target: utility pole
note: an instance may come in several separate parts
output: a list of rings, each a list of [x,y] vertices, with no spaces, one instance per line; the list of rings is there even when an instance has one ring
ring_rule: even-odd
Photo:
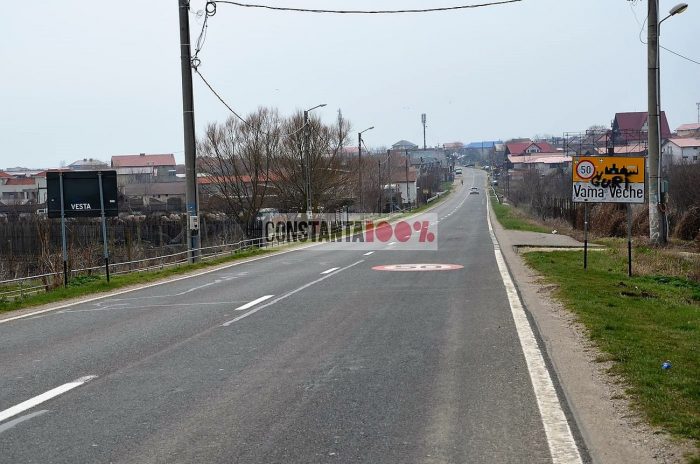
[[[306,195],[306,203],[307,219],[310,219],[312,214],[311,185],[310,154],[310,132],[308,124],[308,112],[306,109],[303,114],[304,116],[304,155],[305,165]]]
[[[426,138],[426,127],[427,117],[425,113],[424,112],[421,116],[421,119],[423,127],[423,139],[424,143],[423,148],[425,150],[427,149]]]
[[[364,213],[364,201],[363,203],[364,197],[362,187],[362,162],[361,158],[362,152],[362,134],[367,131],[374,129],[374,125],[362,131],[358,132],[358,159],[359,167],[358,165],[359,185],[359,196],[361,212]]]
[[[410,211],[411,207],[410,195],[409,186],[409,159],[408,150],[406,149],[405,169],[406,181],[406,186],[407,192],[406,197],[408,205],[408,208]]]
[[[389,149],[387,150],[388,166],[387,164],[388,172],[388,181],[390,196],[390,214],[393,213],[394,209],[393,207],[395,192],[393,187],[391,171],[391,150]]]
[[[380,215],[383,211],[383,207],[382,203],[383,197],[383,188],[381,180],[381,161],[382,160],[378,159],[378,172],[379,194],[379,211]]]
[[[192,263],[198,260],[200,246],[198,199],[197,190],[195,132],[191,54],[189,22],[189,0],[178,0],[179,14],[181,62],[183,110],[184,140],[186,182],[187,238],[188,260]]]
[[[658,30],[658,0],[648,0],[648,168],[649,204],[649,221],[650,241],[655,245],[662,245],[666,244],[662,223],[663,219],[660,183],[660,114],[658,88],[659,69]]]
[[[358,178],[359,192],[358,192],[360,204],[360,212],[364,212],[363,200],[362,179],[362,132],[358,132]]]
[[[696,104],[698,112],[698,124],[700,124],[700,102],[696,103]]]

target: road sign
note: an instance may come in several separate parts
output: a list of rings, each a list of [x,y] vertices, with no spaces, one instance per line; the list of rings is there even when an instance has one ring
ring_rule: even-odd
[[[63,206],[65,217],[101,217],[101,211],[99,173],[101,172],[105,216],[118,216],[118,196],[116,171],[111,170],[107,171],[66,171],[62,172],[54,171],[47,172],[47,205],[49,218],[61,218],[61,176],[63,184]]]
[[[384,265],[376,266],[372,267],[373,270],[384,271],[405,272],[438,271],[445,271],[462,269],[465,266],[452,264],[443,264],[432,263],[428,264],[406,264]]]
[[[645,203],[645,158],[641,157],[579,157],[574,159],[574,167],[572,171],[572,198],[574,202],[607,203]]]

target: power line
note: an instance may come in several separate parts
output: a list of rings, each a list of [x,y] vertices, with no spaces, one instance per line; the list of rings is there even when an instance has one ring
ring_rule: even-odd
[[[197,67],[193,67],[194,72],[198,75],[209,89],[219,100],[226,108],[242,122],[247,125],[249,125],[248,121],[247,121],[234,110],[216,91],[201,73]]]
[[[661,45],[660,44],[660,48],[664,49],[666,51],[686,60],[695,64],[696,64],[700,65],[700,62],[672,50]]]
[[[243,123],[248,126],[252,127],[250,123],[232,108],[220,95],[206,79],[197,68],[193,68],[194,72],[198,75],[209,89],[225,107]],[[303,130],[308,124],[303,124],[302,126],[292,132],[282,135],[281,138],[282,139],[293,136]],[[262,132],[267,136],[271,135],[266,132]]]
[[[349,14],[391,14],[414,13],[425,13],[440,12],[469,9],[500,5],[520,2],[521,0],[506,0],[494,2],[466,5],[460,5],[448,7],[443,7],[419,9],[378,10],[343,10],[315,9],[286,7],[282,7],[259,4],[249,4],[237,2],[229,0],[213,0],[209,3],[221,3],[228,4],[240,7],[264,9],[278,11],[309,13]]]
[[[642,44],[647,45],[647,42],[643,38],[642,33],[643,35],[644,28],[648,19],[648,15],[644,21],[640,23],[639,19],[631,3],[630,8],[638,25],[640,25],[640,30],[638,36],[639,40]],[[696,64],[700,65],[700,62],[684,55],[666,47],[659,45],[660,48],[664,50],[688,61]]]

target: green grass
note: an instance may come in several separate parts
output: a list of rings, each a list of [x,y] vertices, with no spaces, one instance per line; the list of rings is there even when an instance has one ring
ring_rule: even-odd
[[[628,278],[626,272],[626,256],[621,250],[611,249],[589,254],[589,267],[587,271],[582,270],[582,252],[563,251],[551,252],[533,252],[525,254],[525,261],[558,287],[557,294],[587,328],[592,339],[613,363],[612,372],[621,375],[629,386],[628,391],[637,407],[645,414],[651,424],[661,427],[675,436],[693,440],[700,446],[700,284],[683,278],[652,275]],[[671,361],[673,367],[665,372],[660,367],[665,360]]]
[[[514,230],[548,233],[552,230],[537,224],[516,211],[511,205],[502,204],[491,194],[491,204],[495,214],[499,222],[505,229]]]
[[[112,275],[109,284],[104,276],[93,275],[77,276],[72,278],[67,288],[61,287],[48,291],[11,300],[0,300],[0,313],[29,307],[58,302],[79,297],[107,292],[132,285],[152,282],[180,274],[202,269],[229,262],[272,252],[274,250],[262,249],[252,249],[243,251],[224,257],[202,261],[194,264],[184,264],[151,271],[135,272],[127,274]]]

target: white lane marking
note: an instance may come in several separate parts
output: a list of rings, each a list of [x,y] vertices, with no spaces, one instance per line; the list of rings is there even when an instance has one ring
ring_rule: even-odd
[[[510,275],[490,220],[490,206],[487,210],[487,221],[497,263],[506,291],[512,314],[536,398],[553,463],[580,464],[582,460],[561,405],[556,391],[524,309],[516,288]]]
[[[241,261],[237,261],[233,263],[207,270],[197,273],[141,286],[94,297],[79,301],[40,310],[17,316],[4,319],[0,319],[0,324],[31,317],[37,315],[91,302],[105,299],[124,294],[171,283],[200,276],[264,259],[268,259],[277,256],[289,253],[301,251],[319,245],[317,244],[309,244],[311,245],[302,246],[288,250],[273,253]],[[149,298],[147,296],[142,298]]]
[[[325,271],[321,272],[321,275],[329,274],[334,271],[340,268],[337,267],[333,267],[335,268],[331,268]]]
[[[198,306],[229,305],[241,303],[243,301],[224,301],[220,302],[203,302],[181,303],[156,304],[150,305],[144,305],[128,307],[123,307],[118,309],[133,310],[139,310],[143,311],[154,308],[162,308]],[[94,309],[79,309],[77,310],[63,310],[58,312],[58,314],[65,314],[97,311]]]
[[[273,297],[275,295],[266,295],[261,297],[247,303],[235,309],[236,311],[240,311],[248,309],[256,305]]]
[[[355,266],[365,261],[360,259],[359,261],[337,270],[320,278],[308,283],[281,296],[263,305],[257,307],[221,325],[227,327],[236,322],[265,308],[273,305],[303,290],[323,281],[324,280]]]
[[[96,378],[96,375],[88,375],[80,378],[72,382],[67,383],[32,398],[12,407],[0,412],[0,422],[23,412],[33,407],[82,385]]]
[[[375,251],[371,251],[366,253],[362,256],[369,256],[373,254],[374,252]]]
[[[391,242],[387,245],[390,246],[396,245],[397,242]]]
[[[288,250],[276,252],[261,256],[235,262],[193,274],[153,283],[141,286],[94,297],[79,301],[40,310],[17,316],[0,319],[0,324],[27,318],[41,314],[82,304],[105,299],[145,289],[196,277],[261,260],[275,257],[281,255],[305,250],[319,245],[319,243],[309,244],[310,245],[301,246]],[[440,203],[420,213],[415,213],[402,219],[407,221],[423,213],[444,206]],[[148,298],[152,298],[149,296],[139,297],[133,299]],[[463,199],[459,206],[464,203]],[[439,221],[434,222],[436,225]]]
[[[36,412],[22,416],[0,425],[0,433],[4,432],[25,421],[44,414],[50,411],[46,410],[41,410]]]

